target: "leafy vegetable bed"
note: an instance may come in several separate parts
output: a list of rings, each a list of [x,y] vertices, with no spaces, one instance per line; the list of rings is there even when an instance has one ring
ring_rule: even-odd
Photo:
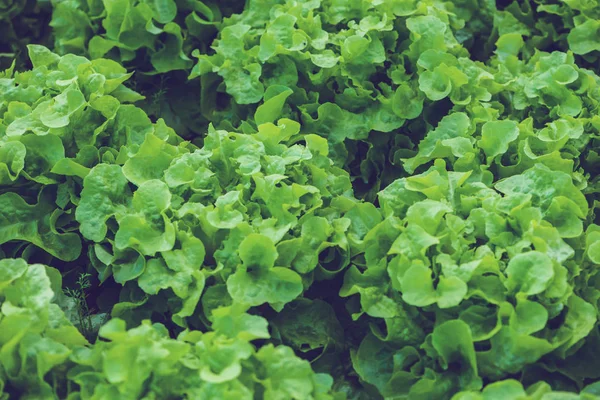
[[[129,399],[280,400],[407,399],[411,400],[600,399],[600,221],[596,215],[600,204],[600,4],[595,0],[306,0],[0,0],[0,399]]]

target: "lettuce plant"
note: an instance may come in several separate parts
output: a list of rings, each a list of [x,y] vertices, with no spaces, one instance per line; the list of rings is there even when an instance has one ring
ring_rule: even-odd
[[[0,260],[0,325],[2,332],[0,339],[0,389],[4,398],[105,398],[114,396],[125,399],[151,398],[144,394],[149,386],[152,398],[211,397],[253,399],[259,392],[271,398],[311,398],[317,400],[332,400],[338,397],[331,393],[332,379],[328,375],[314,373],[307,361],[299,359],[289,347],[268,345],[256,350],[251,341],[269,338],[266,319],[245,313],[240,307],[222,307],[215,312],[212,332],[184,331],[175,339],[170,338],[168,331],[163,325],[146,321],[134,328],[126,331],[125,321],[115,318],[100,328],[99,338],[104,339],[91,346],[71,323],[61,308],[66,308],[67,298],[54,290],[61,287],[61,274],[55,269],[39,264],[28,264],[22,259],[7,259]]]

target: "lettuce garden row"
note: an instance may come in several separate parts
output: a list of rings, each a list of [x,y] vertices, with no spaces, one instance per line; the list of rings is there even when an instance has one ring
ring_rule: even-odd
[[[510,2],[485,0],[264,0],[232,1],[166,0],[0,0],[0,399],[126,399],[409,400],[600,399],[600,222],[596,214],[600,203],[600,4],[595,0],[531,0]]]

